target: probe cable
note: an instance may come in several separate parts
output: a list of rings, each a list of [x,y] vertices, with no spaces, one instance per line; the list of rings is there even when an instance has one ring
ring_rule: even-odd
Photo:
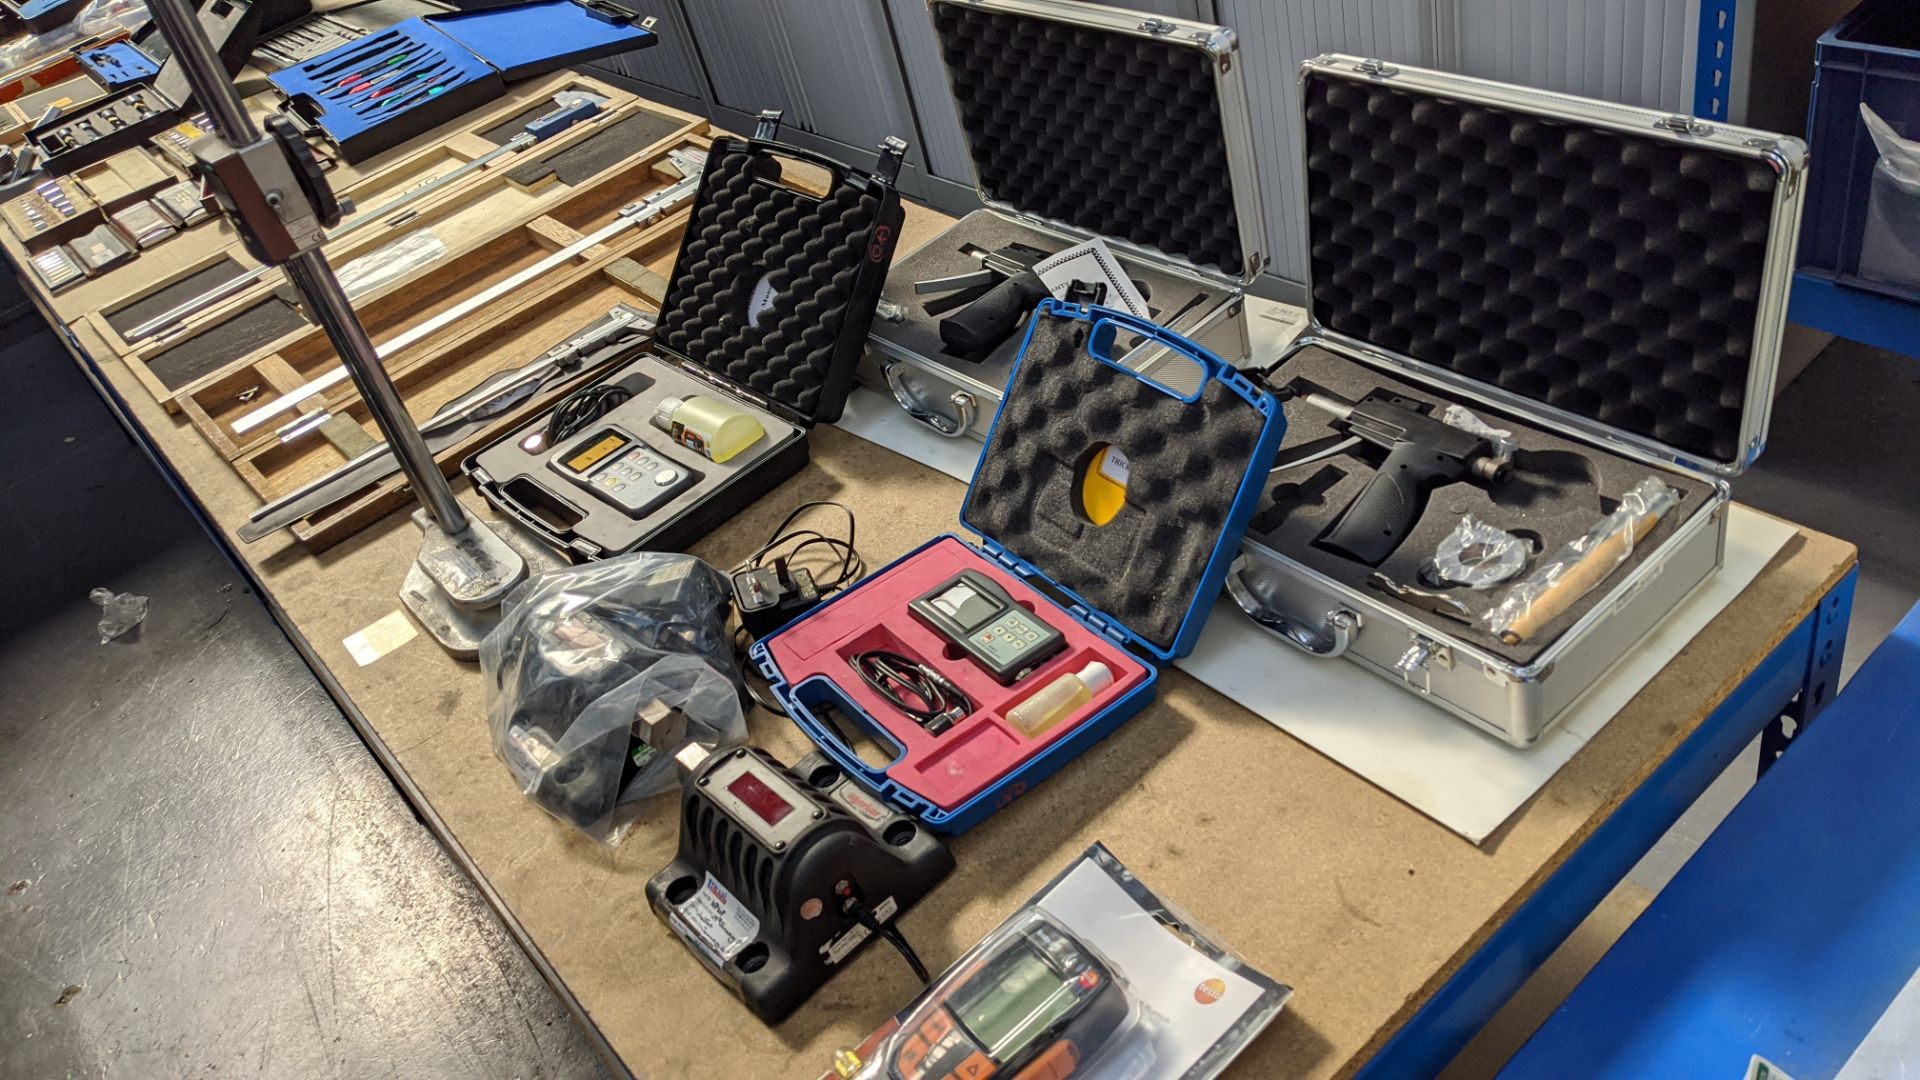
[[[974,704],[964,692],[933,668],[895,652],[877,649],[854,654],[849,662],[870,688],[933,735],[941,734],[974,711]],[[919,705],[911,704],[906,695],[919,699]]]

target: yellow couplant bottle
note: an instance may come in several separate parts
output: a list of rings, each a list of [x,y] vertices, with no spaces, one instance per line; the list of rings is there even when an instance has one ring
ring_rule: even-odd
[[[704,396],[690,396],[685,398],[666,397],[657,405],[654,424],[676,441],[718,463],[725,463],[752,445],[765,434],[763,426],[750,414],[715,398]]]

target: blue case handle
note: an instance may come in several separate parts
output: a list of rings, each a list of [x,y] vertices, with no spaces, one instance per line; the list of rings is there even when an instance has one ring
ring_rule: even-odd
[[[1124,311],[1097,306],[1072,304],[1050,297],[1039,304],[1038,312],[1043,315],[1057,315],[1091,323],[1086,349],[1092,357],[1176,399],[1189,402],[1196,400],[1209,382],[1217,378],[1220,371],[1227,369],[1226,363],[1198,345],[1157,324]],[[1122,330],[1135,334],[1191,361],[1201,370],[1201,377],[1192,395],[1181,394],[1140,372],[1122,365],[1113,354],[1113,347]],[[1146,347],[1144,342],[1133,349]]]

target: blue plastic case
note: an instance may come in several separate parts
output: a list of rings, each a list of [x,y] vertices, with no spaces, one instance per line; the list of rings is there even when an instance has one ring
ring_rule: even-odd
[[[508,8],[412,18],[271,75],[269,80],[287,96],[290,110],[331,137],[348,163],[362,161],[500,96],[508,82],[535,76],[575,63],[653,45],[658,41],[653,31],[607,17],[572,0],[541,0]]]
[[[159,73],[159,65],[138,48],[127,42],[115,42],[104,45],[79,49],[76,54],[79,63],[97,78],[111,91],[150,79]]]
[[[1171,644],[1152,643],[1047,575],[1043,569],[1007,552],[995,538],[982,534],[979,545],[966,545],[1022,581],[1044,584],[1043,592],[1064,595],[1071,602],[1057,609],[1142,660],[1147,673],[1143,681],[1037,755],[957,807],[945,810],[888,777],[891,766],[870,767],[817,717],[812,707],[829,698],[880,743],[891,744],[896,761],[903,749],[826,677],[818,675],[789,686],[768,646],[860,592],[861,586],[848,589],[754,645],[750,655],[776,698],[803,732],[846,773],[936,832],[955,835],[974,826],[1058,770],[1152,702],[1158,689],[1158,664],[1188,654],[1196,644],[1264,490],[1267,468],[1277,452],[1286,426],[1285,413],[1273,396],[1198,344],[1128,313],[1047,299],[1038,306],[1009,379],[1010,392],[997,410],[986,445],[1005,418],[1038,327],[1045,318],[1071,318],[1087,324],[1089,341],[1116,331],[1148,337],[1203,366],[1206,375],[1192,396],[1171,395],[1191,403],[1215,380],[1254,406],[1265,419],[1259,438],[1191,603]],[[877,576],[944,541],[967,542],[951,532],[935,538],[888,564]],[[1117,364],[1109,354],[1095,353],[1096,358],[1146,383],[1151,381]],[[961,524],[981,477],[978,467],[963,502]]]

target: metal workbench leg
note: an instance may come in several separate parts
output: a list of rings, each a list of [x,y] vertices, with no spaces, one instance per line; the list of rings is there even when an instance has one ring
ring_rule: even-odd
[[[1442,1070],[1626,875],[1636,863],[1771,721],[1782,715],[1797,696],[1808,696],[1808,716],[1815,715],[1832,695],[1858,568],[1849,572],[1709,716],[1480,947],[1385,1044],[1359,1074],[1368,1078],[1430,1077]]]
[[[1762,731],[1756,779],[1763,777],[1777,759],[1838,692],[1842,659],[1844,655],[1857,574],[1849,576],[1823,599],[1815,614],[1815,639],[1804,685],[1780,718],[1776,718]]]

